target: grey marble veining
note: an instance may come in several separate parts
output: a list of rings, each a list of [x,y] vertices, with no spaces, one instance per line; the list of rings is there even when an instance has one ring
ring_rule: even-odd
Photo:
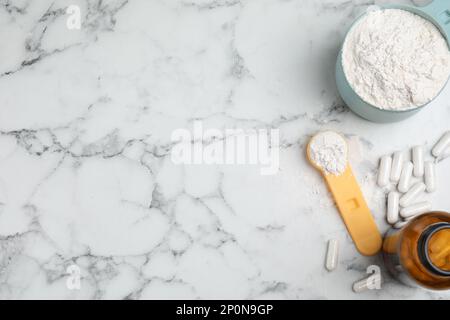
[[[340,44],[351,21],[368,6],[391,1],[344,0],[232,0],[198,1],[170,0],[52,1],[0,0],[0,229],[0,299],[165,299],[369,299],[450,298],[450,294],[407,288],[387,277],[382,289],[356,295],[350,290],[353,282],[364,277],[370,264],[383,265],[379,258],[368,258],[358,255],[318,173],[306,162],[303,149],[310,136],[318,130],[333,129],[344,133],[349,140],[352,164],[380,229],[385,230],[383,193],[375,187],[376,160],[384,154],[419,143],[432,144],[449,126],[450,106],[448,89],[418,116],[399,124],[377,125],[358,118],[345,107],[336,92],[333,70]],[[195,120],[209,128],[280,129],[281,138],[280,173],[263,177],[257,168],[242,166],[179,166],[171,162],[171,133],[178,128],[190,128]],[[450,199],[446,196],[445,181],[450,179],[450,160],[439,163],[441,186],[432,200],[437,209],[450,210]],[[330,274],[323,268],[327,239],[341,239],[340,263],[336,271]],[[82,29],[68,30],[66,8],[73,3],[81,8]],[[72,291],[67,286],[67,267],[77,265],[81,273],[81,289]]]

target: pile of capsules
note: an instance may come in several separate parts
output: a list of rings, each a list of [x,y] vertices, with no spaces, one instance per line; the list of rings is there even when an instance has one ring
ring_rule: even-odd
[[[385,188],[393,185],[397,188],[389,192],[387,199],[387,222],[395,228],[400,229],[404,227],[410,220],[420,215],[431,211],[433,205],[428,201],[417,201],[425,193],[433,193],[436,189],[436,173],[435,164],[437,159],[441,158],[450,146],[450,131],[447,131],[432,149],[431,153],[434,159],[425,161],[425,146],[416,146],[411,149],[411,162],[409,159],[406,152],[398,151],[391,155],[381,157],[377,182],[380,187]]]

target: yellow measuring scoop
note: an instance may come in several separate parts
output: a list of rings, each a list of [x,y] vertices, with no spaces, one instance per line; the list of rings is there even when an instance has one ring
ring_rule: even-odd
[[[363,255],[370,256],[377,254],[380,250],[382,245],[382,237],[372,216],[356,179],[348,162],[348,147],[345,138],[336,132],[330,131],[325,131],[314,136],[310,141],[307,147],[307,157],[310,163],[321,172],[333,196],[341,216],[353,240],[358,251]]]

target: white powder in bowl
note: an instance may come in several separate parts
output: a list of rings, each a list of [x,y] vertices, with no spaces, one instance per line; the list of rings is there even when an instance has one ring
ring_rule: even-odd
[[[309,156],[312,161],[327,174],[340,175],[344,172],[347,166],[347,156],[348,152],[347,147],[347,143],[341,135],[332,131],[327,131],[315,135],[309,144]]]
[[[344,43],[342,63],[346,77],[354,91],[366,102],[381,109],[401,111],[416,108],[424,105],[436,97],[445,85],[450,75],[450,54],[447,42],[435,25],[421,17],[407,11],[396,9],[385,9],[370,12],[360,19],[350,31]]]

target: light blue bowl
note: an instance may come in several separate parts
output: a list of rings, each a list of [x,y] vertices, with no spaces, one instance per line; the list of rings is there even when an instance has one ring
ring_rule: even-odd
[[[342,48],[337,59],[336,70],[336,80],[338,90],[343,100],[352,111],[358,115],[370,121],[381,123],[389,123],[401,121],[414,115],[424,108],[428,104],[409,110],[400,111],[384,110],[380,109],[364,101],[351,87],[344,73],[342,62]],[[450,45],[450,0],[436,0],[424,7],[419,7],[400,5],[389,5],[381,7],[381,9],[400,9],[412,12],[428,20],[437,26]],[[367,13],[364,13],[354,22],[349,31],[356,23],[360,19]]]

